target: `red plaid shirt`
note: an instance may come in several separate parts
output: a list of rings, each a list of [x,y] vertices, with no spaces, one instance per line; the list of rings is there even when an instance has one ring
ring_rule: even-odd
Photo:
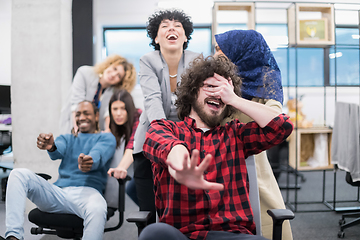
[[[289,136],[293,129],[293,125],[286,115],[282,114],[270,121],[265,128],[260,128],[257,123],[253,122],[245,124],[235,120],[222,127],[216,127],[206,132],[196,127],[195,119],[187,118],[180,122],[173,122],[162,119],[153,121],[147,133],[144,148],[145,156],[152,161],[152,167],[154,175],[154,182],[155,200],[160,220],[177,228],[190,239],[205,239],[209,231],[225,231],[249,234],[255,233],[255,224],[253,220],[253,214],[249,200],[249,185],[245,161],[248,156],[258,153],[280,143]],[[183,144],[190,152],[194,149],[200,150],[200,163],[208,153],[214,157],[204,175],[206,181],[221,183],[225,186],[223,191],[192,190],[183,185],[178,183],[171,176],[165,163],[169,152],[176,144]]]
[[[134,119],[133,127],[132,129],[132,133],[128,142],[125,148],[126,149],[133,149],[134,141],[134,137],[137,127],[139,123],[139,116],[141,115],[142,111],[141,109],[137,109],[137,114],[135,114]]]

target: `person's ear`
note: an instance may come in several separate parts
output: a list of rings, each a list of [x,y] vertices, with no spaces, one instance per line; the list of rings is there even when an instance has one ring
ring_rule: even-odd
[[[156,44],[160,44],[159,43],[157,39],[157,37],[154,39]]]

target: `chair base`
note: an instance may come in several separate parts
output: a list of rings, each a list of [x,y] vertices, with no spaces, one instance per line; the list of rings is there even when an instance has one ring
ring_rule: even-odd
[[[343,214],[341,219],[339,221],[340,229],[338,233],[338,238],[344,238],[345,236],[344,228],[345,229],[356,225],[360,225],[360,212],[356,212],[358,213],[349,213]],[[353,220],[347,223],[346,224],[345,218],[357,218]]]

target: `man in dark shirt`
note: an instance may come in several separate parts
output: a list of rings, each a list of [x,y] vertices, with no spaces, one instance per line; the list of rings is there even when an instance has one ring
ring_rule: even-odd
[[[236,73],[236,67],[226,57],[219,57],[215,59],[211,57],[205,59],[201,56],[195,60],[184,75],[176,93],[178,98],[176,103],[179,117],[182,121],[177,123],[167,120],[156,120],[151,123],[144,146],[144,152],[146,157],[151,160],[154,176],[154,186],[156,206],[159,215],[160,223],[150,225],[144,229],[139,239],[217,239],[266,239],[260,236],[255,236],[255,225],[249,199],[249,186],[245,161],[248,156],[258,153],[280,143],[288,137],[292,131],[293,125],[285,114],[278,115],[275,110],[267,106],[241,98],[239,92],[240,80]],[[231,114],[234,109],[238,109],[256,121],[245,124],[235,120],[228,123],[224,126],[219,125],[221,120]]]

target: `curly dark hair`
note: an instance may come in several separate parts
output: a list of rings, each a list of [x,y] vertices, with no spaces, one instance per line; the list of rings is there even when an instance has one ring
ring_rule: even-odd
[[[186,15],[183,11],[174,9],[175,10],[161,10],[157,12],[154,13],[148,20],[147,30],[147,34],[152,40],[152,42],[148,45],[153,46],[155,50],[160,50],[160,45],[156,43],[155,44],[155,39],[157,36],[159,26],[163,20],[167,19],[170,20],[175,20],[181,22],[181,23],[183,27],[188,41],[183,43],[183,47],[184,51],[187,48],[189,40],[191,39],[191,35],[193,32],[193,24],[189,16]]]
[[[235,94],[241,97],[240,89],[241,83],[241,79],[237,73],[237,69],[236,65],[231,62],[227,57],[223,56],[219,56],[215,58],[211,56],[205,58],[202,54],[193,60],[189,65],[186,71],[182,74],[181,78],[181,82],[176,91],[177,99],[175,103],[177,107],[178,116],[180,120],[184,120],[184,118],[190,114],[191,108],[197,99],[199,90],[204,84],[204,81],[208,78],[214,76],[214,72],[222,76],[227,79],[229,78],[232,80]],[[229,116],[235,111],[234,107],[228,105],[226,109],[225,117]]]

